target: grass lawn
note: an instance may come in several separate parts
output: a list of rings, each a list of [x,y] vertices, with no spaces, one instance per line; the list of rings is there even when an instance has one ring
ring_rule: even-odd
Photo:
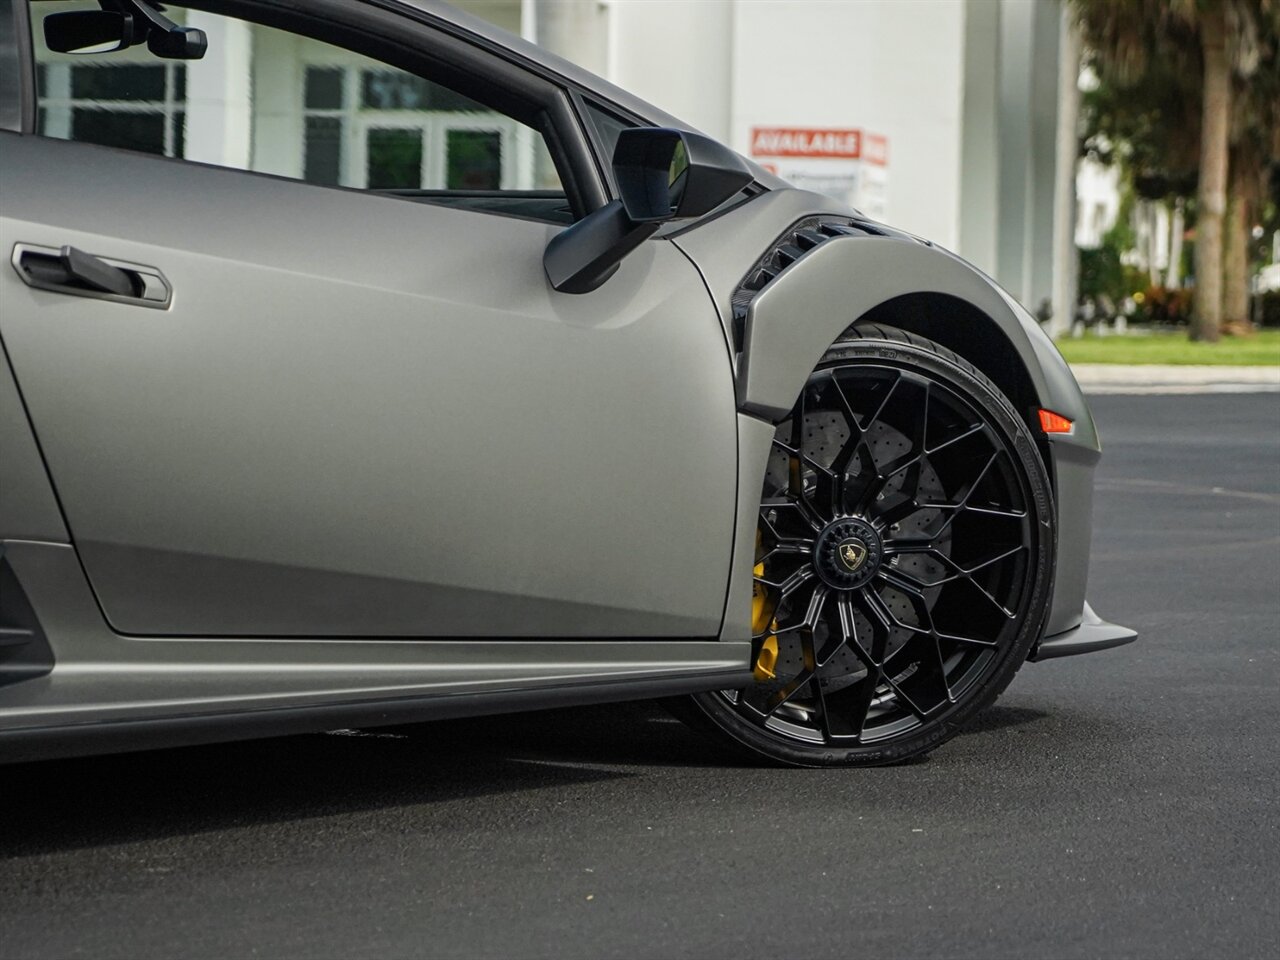
[[[1280,365],[1280,330],[1257,331],[1252,337],[1224,337],[1216,344],[1189,341],[1185,333],[1153,333],[1148,335],[1098,336],[1090,334],[1078,339],[1063,336],[1056,344],[1069,363],[1153,364]]]

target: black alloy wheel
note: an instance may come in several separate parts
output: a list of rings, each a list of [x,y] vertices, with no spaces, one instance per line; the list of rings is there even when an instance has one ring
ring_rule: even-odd
[[[853,328],[827,352],[789,415],[777,428],[762,491],[756,555],[753,652],[756,683],[746,689],[699,694],[691,705],[703,720],[751,750],[778,762],[807,765],[892,763],[928,751],[953,735],[1007,686],[1043,627],[1051,591],[1055,521],[1050,486],[1032,435],[999,390],[970,364],[930,341],[897,329],[877,325]]]

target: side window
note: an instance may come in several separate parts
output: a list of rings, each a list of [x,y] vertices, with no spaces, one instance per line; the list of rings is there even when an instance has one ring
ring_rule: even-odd
[[[631,128],[635,124],[624,120],[593,101],[587,100],[586,105],[586,114],[604,150],[604,156],[606,160],[611,159],[619,136],[622,130]]]
[[[35,0],[30,4],[38,87],[38,132],[45,136],[87,142],[335,186],[381,191],[464,204],[468,196],[490,209],[503,192],[544,201],[564,197],[561,180],[536,120],[489,107],[461,91],[354,52],[298,34],[166,2],[166,17],[206,31],[209,49],[202,60],[158,60],[142,45],[107,53],[60,54],[47,49],[42,24],[47,14],[101,9],[94,0]],[[541,209],[569,212],[564,203]]]

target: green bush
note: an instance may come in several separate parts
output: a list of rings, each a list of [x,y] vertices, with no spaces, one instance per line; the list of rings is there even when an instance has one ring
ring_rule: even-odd
[[[1096,249],[1079,249],[1079,294],[1082,299],[1089,298],[1095,299],[1103,295],[1109,296],[1113,301],[1118,302],[1126,295],[1124,288],[1124,273],[1119,253],[1115,248],[1109,245],[1105,245]]]
[[[1104,234],[1099,249],[1079,249],[1079,296],[1083,299],[1097,299],[1104,296],[1117,305],[1147,286],[1150,279],[1145,271],[1123,263],[1123,255],[1134,246],[1136,239],[1129,224],[1131,198],[1122,203],[1121,213],[1115,225]]]

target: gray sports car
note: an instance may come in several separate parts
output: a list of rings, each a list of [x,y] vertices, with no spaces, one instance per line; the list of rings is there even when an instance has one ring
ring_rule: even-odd
[[[997,697],[1023,663],[1121,645],[1135,635],[1098,618],[1084,602],[1097,434],[1080,388],[1038,323],[988,278],[947,251],[788,184],[643,102],[511,35],[424,0],[0,0],[0,242],[10,262],[0,284],[0,749],[7,760],[383,724],[597,701],[668,696],[679,714],[768,760],[801,765],[886,764],[935,748]]]

